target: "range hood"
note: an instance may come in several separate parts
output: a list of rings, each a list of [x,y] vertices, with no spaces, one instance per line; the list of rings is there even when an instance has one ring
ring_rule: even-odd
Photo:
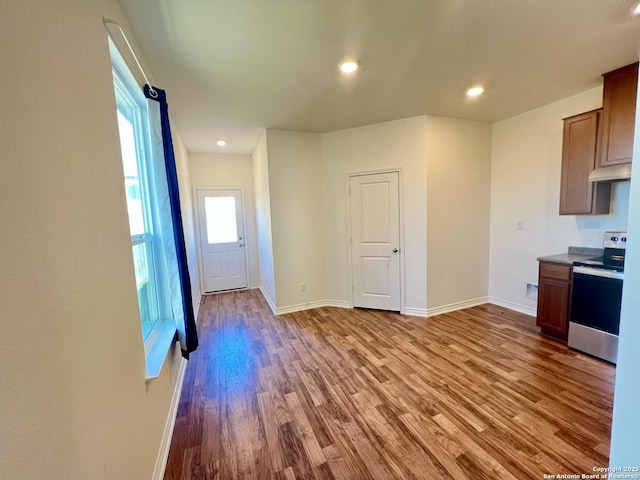
[[[591,172],[588,178],[590,182],[619,181],[631,179],[631,163],[627,163],[625,164],[621,164],[602,167],[596,169]]]

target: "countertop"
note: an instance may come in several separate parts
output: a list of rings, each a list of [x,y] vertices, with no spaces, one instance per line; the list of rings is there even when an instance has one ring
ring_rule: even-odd
[[[541,262],[547,262],[570,265],[577,261],[581,261],[603,256],[603,249],[584,247],[569,247],[568,252],[554,255],[537,257],[537,260]]]

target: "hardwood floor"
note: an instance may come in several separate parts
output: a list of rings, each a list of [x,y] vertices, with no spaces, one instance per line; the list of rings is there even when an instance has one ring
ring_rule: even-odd
[[[274,317],[257,289],[204,297],[199,323],[200,347],[188,365],[166,471],[164,479],[450,479],[543,479],[545,474],[590,474],[594,466],[607,466],[615,366],[574,352],[537,334],[530,317],[489,304],[427,319],[379,311],[322,308]]]

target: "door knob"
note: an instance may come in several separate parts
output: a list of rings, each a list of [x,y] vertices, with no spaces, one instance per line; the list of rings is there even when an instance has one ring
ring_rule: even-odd
[[[241,243],[240,242],[239,247],[242,247],[245,246]]]
[[[398,251],[397,247],[396,249],[395,247],[392,251],[393,253],[397,253]]]

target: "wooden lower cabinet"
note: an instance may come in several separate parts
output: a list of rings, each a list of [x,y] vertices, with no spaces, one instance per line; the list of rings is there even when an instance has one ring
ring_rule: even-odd
[[[539,268],[537,324],[541,329],[541,333],[560,341],[566,342],[568,331],[571,285],[571,278],[572,266],[570,265],[540,262]]]

